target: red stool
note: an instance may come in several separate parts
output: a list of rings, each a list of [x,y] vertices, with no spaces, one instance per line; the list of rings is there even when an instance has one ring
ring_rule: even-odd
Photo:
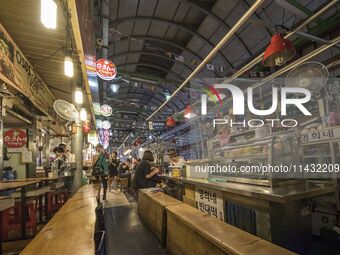
[[[68,198],[68,194],[67,190],[62,190],[62,191],[58,193],[58,203],[60,207],[61,208],[66,202]]]
[[[65,190],[54,190],[56,191],[49,192],[48,195],[48,205],[47,207],[48,213],[51,213],[56,211],[60,209],[66,202],[68,198],[68,192]]]
[[[1,240],[3,241],[7,241],[8,239],[9,232],[14,230],[19,231],[21,230],[21,221],[22,217],[21,210],[21,202],[16,202],[14,206],[14,207],[7,209],[2,212],[1,225]],[[37,232],[36,210],[36,209],[33,201],[31,201],[26,204],[26,208],[28,211],[27,219],[26,224],[26,228],[31,228],[33,233]]]
[[[53,192],[49,192],[48,195],[47,207],[48,213],[51,213],[57,211],[59,209],[58,200],[58,193],[57,195],[56,191],[51,191]]]

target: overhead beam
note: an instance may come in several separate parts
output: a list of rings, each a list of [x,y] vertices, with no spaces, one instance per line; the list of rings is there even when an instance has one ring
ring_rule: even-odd
[[[137,62],[129,63],[130,62],[126,63],[116,64],[117,67],[128,66],[132,66],[136,65],[154,68],[155,69],[157,69],[171,75],[176,76],[182,80],[186,78],[184,77],[179,74],[165,68],[158,65],[144,62]]]
[[[198,1],[188,0],[174,0],[178,2],[184,3],[192,7],[192,8],[197,10],[211,18],[221,25],[227,31],[231,29],[231,25],[230,27],[225,21],[215,14],[203,6]],[[252,56],[251,52],[247,45],[244,42],[236,32],[234,35],[245,49],[248,53],[251,57]]]
[[[157,113],[165,107],[167,103],[177,95],[188,83],[215,55],[231,38],[235,33],[249,18],[262,4],[264,0],[256,0],[255,2],[235,24],[223,37],[219,42],[213,49],[205,58],[195,69],[180,85],[174,93],[170,96],[169,100],[165,101],[162,105],[147,118],[147,121],[154,117]]]
[[[214,48],[216,46],[215,45],[211,43],[208,39],[203,36],[195,31],[192,27],[188,26],[188,24],[181,23],[165,19],[156,17],[142,16],[134,16],[132,17],[126,17],[117,19],[110,22],[110,26],[112,26],[123,23],[131,21],[147,21],[161,23],[167,25],[172,25],[178,28],[179,29],[184,31],[198,38],[204,42],[208,43],[210,47]],[[235,68],[232,64],[220,50],[218,50],[218,54],[226,61],[231,69]]]
[[[200,61],[202,60],[202,58],[194,52],[182,45],[175,41],[170,41],[163,38],[148,36],[134,36],[131,38],[138,40],[144,40],[160,42],[161,43],[166,44],[175,48],[177,48],[183,51],[185,51],[189,53]],[[125,38],[121,39],[121,41],[127,40],[131,40],[130,36]],[[112,41],[109,43],[113,43]]]
[[[168,57],[162,54],[160,54],[143,50],[137,50],[133,51],[128,51],[120,52],[120,53],[109,56],[109,59],[113,59],[117,57],[124,56],[130,54],[139,54],[151,56],[157,57],[171,62],[180,64],[187,68],[187,69],[192,70],[193,70],[193,68],[189,66],[184,63],[177,61],[174,59]]]

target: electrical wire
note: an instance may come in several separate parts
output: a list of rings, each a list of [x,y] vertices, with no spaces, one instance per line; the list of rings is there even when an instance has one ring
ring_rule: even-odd
[[[56,55],[59,51],[64,49],[64,47],[60,47],[58,48],[51,54],[45,57],[39,58],[37,58],[27,57],[31,60],[36,61],[49,60]]]

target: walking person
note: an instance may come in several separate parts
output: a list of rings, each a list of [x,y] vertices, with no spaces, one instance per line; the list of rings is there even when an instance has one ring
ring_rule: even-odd
[[[102,200],[106,200],[108,171],[108,162],[105,156],[104,149],[102,145],[101,144],[97,144],[96,149],[96,153],[98,153],[94,156],[92,165],[93,169],[92,174],[96,179],[99,182],[103,185],[103,195]],[[101,187],[100,185],[98,192],[97,200],[99,203],[100,199],[100,195]]]
[[[109,184],[108,182],[109,188],[109,192],[111,192],[113,183],[115,183],[115,193],[118,193],[118,180],[119,182],[118,173],[118,168],[120,163],[118,158],[117,156],[117,152],[115,151],[113,151],[111,155],[111,157],[109,167]]]

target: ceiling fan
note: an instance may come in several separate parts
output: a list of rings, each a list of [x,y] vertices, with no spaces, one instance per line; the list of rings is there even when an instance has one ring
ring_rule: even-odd
[[[72,104],[64,100],[59,99],[55,101],[54,100],[53,107],[54,109],[58,116],[59,116],[63,119],[68,121],[65,126],[68,132],[69,131],[69,123],[75,121],[78,117],[78,112],[75,106]]]
[[[329,112],[328,105],[329,99],[327,90],[325,86],[328,80],[329,74],[327,67],[321,63],[317,62],[307,62],[298,66],[290,71],[287,76],[284,84],[288,87],[298,87],[305,88],[311,91],[316,98],[318,102],[320,117],[323,118],[325,114]],[[324,91],[326,93],[321,93]]]

